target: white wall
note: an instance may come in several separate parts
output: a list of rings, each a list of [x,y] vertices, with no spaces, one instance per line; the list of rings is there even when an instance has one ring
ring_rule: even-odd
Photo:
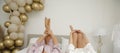
[[[94,33],[95,33],[97,29],[102,28],[104,28],[109,32],[108,35],[103,38],[103,40],[104,44],[102,48],[102,53],[112,53],[113,48],[112,45],[111,36],[111,32],[113,25],[115,25],[116,22],[118,22],[118,20],[120,17],[117,17],[116,12],[116,10],[115,12],[117,5],[116,7],[117,3],[116,5],[117,0],[45,0],[45,7],[44,11],[38,12],[33,12],[28,14],[29,18],[28,22],[26,24],[26,37],[28,33],[29,34],[43,34],[44,30],[44,18],[47,17],[51,18],[51,24],[52,30],[53,30],[55,34],[64,35],[69,35],[70,30],[69,29],[69,25],[73,25],[74,28],[79,29],[80,29],[85,32],[90,40],[94,46],[95,48],[96,46],[96,38],[94,37]],[[4,13],[2,10],[2,9],[0,9],[0,22],[3,24],[8,18],[8,16],[9,14]],[[1,8],[2,8],[3,2],[4,4],[3,0],[2,0],[0,4],[0,8]]]

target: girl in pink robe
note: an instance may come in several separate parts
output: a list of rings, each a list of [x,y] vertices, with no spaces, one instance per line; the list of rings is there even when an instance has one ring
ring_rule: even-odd
[[[27,53],[41,53],[45,51],[46,53],[61,53],[60,48],[59,47],[58,44],[56,45],[53,44],[53,40],[51,38],[49,42],[47,45],[45,44],[45,40],[42,41],[42,42],[36,42],[36,44],[35,44],[33,46],[28,49]],[[43,50],[45,50],[43,51]]]
[[[56,37],[54,35],[50,28],[50,19],[45,18],[45,25],[46,29],[44,34],[46,35],[44,35],[37,40],[36,44],[35,44],[31,47],[28,49],[27,53],[61,53],[60,49],[58,45],[58,41]]]

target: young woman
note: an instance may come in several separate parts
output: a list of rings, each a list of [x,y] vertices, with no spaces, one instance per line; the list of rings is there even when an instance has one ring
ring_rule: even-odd
[[[50,19],[45,18],[45,25],[46,29],[43,36],[38,39],[36,44],[33,45],[28,51],[28,53],[61,53],[60,49],[58,45],[58,41],[56,37],[54,35],[51,29],[50,28]]]
[[[69,53],[96,53],[92,46],[89,42],[87,38],[86,38],[84,33],[79,30],[74,30],[72,26],[70,26],[71,32],[70,33],[70,37],[69,42],[70,40],[69,44],[69,48],[68,46]]]

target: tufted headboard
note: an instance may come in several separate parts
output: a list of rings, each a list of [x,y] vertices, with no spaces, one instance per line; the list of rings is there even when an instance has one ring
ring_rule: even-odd
[[[27,46],[28,44],[29,43],[31,38],[36,38],[42,36],[42,34],[28,34]],[[60,44],[61,42],[62,39],[60,38],[63,37],[69,39],[69,35],[55,35],[57,38]]]

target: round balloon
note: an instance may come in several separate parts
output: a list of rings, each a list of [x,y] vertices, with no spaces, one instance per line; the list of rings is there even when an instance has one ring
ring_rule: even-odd
[[[32,9],[34,10],[38,10],[37,11],[41,9],[39,5],[39,3],[33,3],[32,5]]]
[[[18,30],[18,26],[16,24],[12,24],[8,27],[8,31],[11,32],[17,32]]]
[[[23,7],[24,5],[25,7],[26,1],[27,0],[16,0],[16,2],[18,5]]]
[[[2,53],[11,53],[10,50],[3,50]]]
[[[18,9],[18,5],[14,2],[11,2],[9,5],[12,10],[17,10]]]
[[[12,52],[12,53],[16,53],[21,49],[15,48],[17,49],[13,49]]]
[[[18,39],[16,40],[15,41],[15,46],[19,47],[23,46],[24,42],[22,39]]]
[[[4,37],[4,40],[6,40],[10,39],[10,35],[9,37],[8,35]]]
[[[24,33],[20,32],[19,34],[18,32],[18,38],[23,39],[24,39]]]
[[[13,46],[14,45],[14,41],[10,39],[6,40],[4,42],[5,47],[9,48]]]
[[[28,4],[32,4],[33,2],[33,0],[26,0],[27,5]]]
[[[20,14],[20,12],[16,10],[14,11],[13,12],[14,17],[15,16],[19,16]]]
[[[16,47],[14,46],[13,46],[8,49],[12,50]]]
[[[18,16],[12,16],[10,20],[12,22],[10,23],[17,24],[19,24],[17,25],[21,24],[21,22]]]
[[[44,9],[44,5],[43,4],[39,4],[40,8],[40,10],[43,10]]]
[[[32,10],[31,6],[29,5],[25,5],[25,8],[26,12],[31,12]]]
[[[19,32],[24,32],[25,30],[25,29],[24,25],[19,25]]]
[[[11,22],[10,21],[6,21],[4,24],[4,25],[7,29],[11,24]]]
[[[19,9],[18,9],[20,13],[25,13],[26,12],[24,7],[19,7]]]
[[[32,0],[35,2],[40,2],[40,0]]]
[[[6,3],[4,6],[3,4],[3,11],[7,13],[10,13],[11,9],[10,8]]]
[[[4,43],[2,42],[0,42],[0,50],[4,49],[5,47],[4,48]]]
[[[16,32],[12,32],[10,35],[10,37],[11,39],[16,40],[18,38],[18,34]]]
[[[28,20],[28,16],[25,14],[20,14],[20,17],[19,17],[22,22],[26,22]]]
[[[12,1],[13,0],[3,0],[8,4],[10,4]]]

